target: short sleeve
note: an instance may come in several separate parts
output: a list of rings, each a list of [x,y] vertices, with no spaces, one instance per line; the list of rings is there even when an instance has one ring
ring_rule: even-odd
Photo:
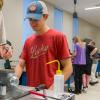
[[[59,60],[62,60],[70,57],[69,49],[68,44],[66,37],[62,34],[61,35],[57,37],[57,55]]]

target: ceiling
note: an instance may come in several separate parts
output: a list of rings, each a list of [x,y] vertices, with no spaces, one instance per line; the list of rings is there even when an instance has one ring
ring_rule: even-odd
[[[90,10],[87,11],[83,9],[85,8],[90,7],[97,5],[96,6],[100,5],[100,0],[77,0],[76,10],[77,12],[79,17],[83,19],[96,26],[100,27],[100,9]],[[75,0],[44,0],[48,2],[49,2],[49,3],[54,5],[56,7],[60,8],[69,12],[72,13],[74,12],[74,5],[73,1]]]

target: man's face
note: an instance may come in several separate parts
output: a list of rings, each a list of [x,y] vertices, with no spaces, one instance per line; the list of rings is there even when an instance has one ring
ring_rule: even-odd
[[[45,15],[43,16],[42,16],[40,20],[35,20],[30,18],[29,21],[30,24],[33,30],[34,28],[35,31],[39,31],[44,27],[46,19]]]

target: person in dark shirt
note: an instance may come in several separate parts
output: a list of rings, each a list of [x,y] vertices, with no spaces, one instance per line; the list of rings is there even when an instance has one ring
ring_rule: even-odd
[[[88,74],[91,75],[91,69],[93,61],[91,57],[91,52],[94,52],[94,55],[97,51],[97,48],[93,46],[90,44],[91,42],[90,43],[86,45],[86,63],[88,67]],[[93,55],[93,54],[92,53],[92,55]],[[89,68],[89,66],[90,66],[90,67]]]
[[[93,61],[91,71],[91,75],[89,84],[92,85],[94,85],[98,83],[98,81],[95,76],[96,71],[97,67],[97,64],[98,60],[97,60],[99,56],[98,55],[98,48],[97,50],[94,55],[94,52],[90,52],[92,53],[90,54]],[[93,40],[89,43],[90,45],[95,47],[95,42]]]
[[[92,57],[91,59],[91,55],[92,55],[96,53],[97,49],[96,47],[95,49],[95,47],[91,45],[91,41],[93,40],[90,39],[86,41],[84,39],[84,42],[86,42],[86,67],[84,67],[83,72],[83,91],[86,92],[88,87],[89,82],[89,78],[91,74],[91,70],[93,62]],[[88,41],[88,42],[87,43],[87,41]],[[91,54],[91,53],[92,53],[93,54]]]

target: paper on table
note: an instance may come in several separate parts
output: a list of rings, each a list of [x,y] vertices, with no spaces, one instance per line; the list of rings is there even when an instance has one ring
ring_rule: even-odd
[[[35,89],[34,87],[31,87],[19,85],[18,88],[19,89],[23,90],[24,91],[36,90]]]
[[[75,94],[67,93],[62,93],[58,95],[55,95],[54,92],[55,91],[45,90],[45,94],[43,95],[46,95],[48,99],[49,100],[55,100],[53,99],[60,100],[68,100]],[[43,90],[39,91],[37,92],[43,94]],[[41,97],[39,96],[34,96],[39,98]],[[43,98],[42,96],[41,98]],[[33,95],[34,95],[34,94],[33,93]]]

